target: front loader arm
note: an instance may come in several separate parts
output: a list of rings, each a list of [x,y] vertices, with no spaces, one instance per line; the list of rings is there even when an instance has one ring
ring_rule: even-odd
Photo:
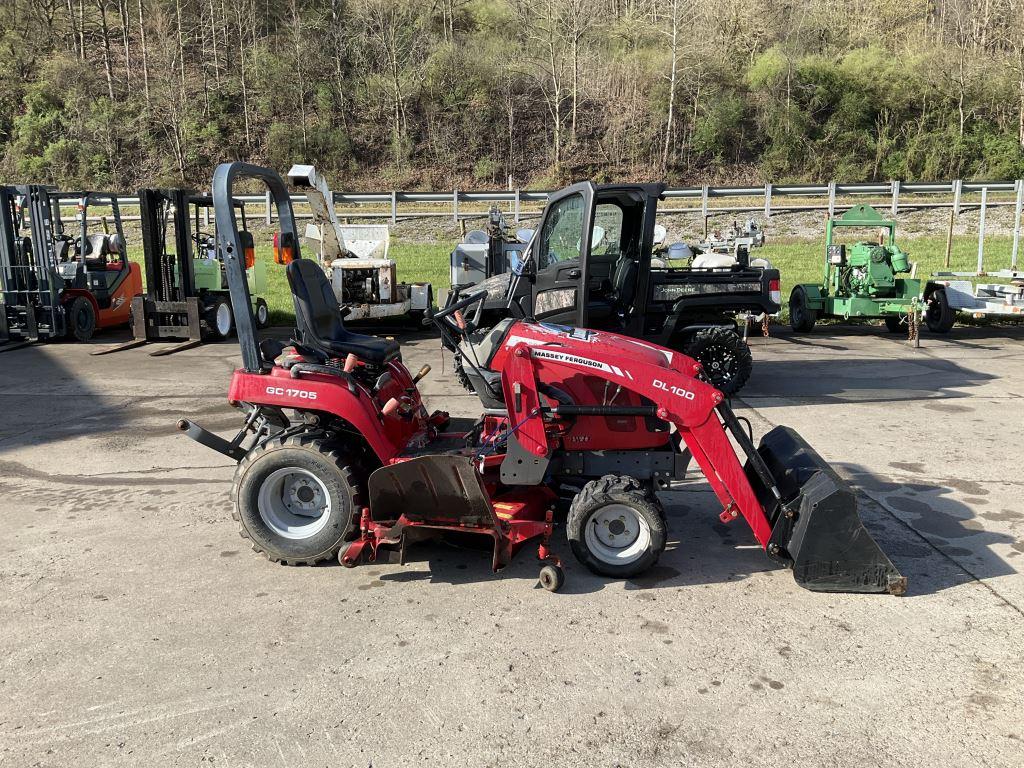
[[[652,415],[674,424],[723,506],[722,520],[728,521],[740,515],[747,521],[761,546],[766,547],[771,536],[772,526],[754,491],[717,412],[725,397],[715,388],[693,377],[699,367],[690,357],[674,356],[671,368],[636,360],[624,360],[619,364],[595,365],[592,359],[554,347],[538,347],[520,343],[516,345],[503,366],[502,381],[512,426],[521,445],[536,456],[549,455],[552,448],[545,433],[538,390],[538,373],[549,367],[573,373],[583,370],[586,375],[607,380],[654,402],[653,413],[635,415]],[[621,414],[615,406],[592,406],[594,416],[603,407]]]

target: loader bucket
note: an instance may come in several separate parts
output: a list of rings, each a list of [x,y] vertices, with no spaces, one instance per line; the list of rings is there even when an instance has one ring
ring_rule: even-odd
[[[772,524],[772,532],[767,549],[770,556],[791,566],[797,583],[810,591],[904,594],[908,582],[899,572],[871,536],[859,518],[855,493],[799,434],[791,428],[779,426],[763,436],[757,450],[774,477],[782,498],[779,503],[747,461],[747,474]]]

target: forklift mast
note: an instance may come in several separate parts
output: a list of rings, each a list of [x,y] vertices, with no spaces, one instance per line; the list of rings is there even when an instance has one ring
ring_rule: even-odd
[[[139,198],[143,248],[146,255],[145,264],[147,292],[155,301],[184,301],[193,294],[193,268],[191,252],[191,237],[188,200],[191,192],[181,189],[139,189]],[[168,226],[173,230],[173,252],[168,253]],[[180,278],[175,280],[176,273]]]

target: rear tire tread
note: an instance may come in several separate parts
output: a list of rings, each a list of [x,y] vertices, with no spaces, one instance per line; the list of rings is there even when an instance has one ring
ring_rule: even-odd
[[[253,551],[262,554],[271,562],[292,566],[301,565],[311,565],[335,558],[340,550],[358,531],[361,512],[363,491],[357,479],[357,473],[350,458],[342,449],[329,446],[328,441],[307,434],[287,437],[275,437],[253,448],[238,465],[234,474],[231,491],[232,505],[232,517],[240,526],[240,535],[251,542]],[[335,464],[352,490],[351,502],[353,507],[349,526],[335,545],[314,556],[305,558],[282,558],[268,551],[249,535],[244,526],[239,508],[240,483],[247,470],[257,459],[284,448],[299,448],[320,454]]]

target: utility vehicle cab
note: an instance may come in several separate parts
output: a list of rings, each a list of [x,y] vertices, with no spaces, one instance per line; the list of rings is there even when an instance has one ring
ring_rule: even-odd
[[[533,318],[547,322],[622,333],[676,349],[700,361],[716,386],[728,395],[739,390],[751,371],[752,360],[744,339],[747,317],[772,315],[780,311],[779,275],[776,270],[740,261],[725,266],[697,267],[670,259],[651,259],[657,241],[665,237],[656,224],[657,208],[666,187],[662,184],[630,184],[596,185],[583,181],[552,194],[522,259],[513,254],[514,274],[496,275],[467,290],[488,292],[480,314],[479,329],[491,328],[503,317]],[[448,304],[459,301],[460,289],[454,289]]]

